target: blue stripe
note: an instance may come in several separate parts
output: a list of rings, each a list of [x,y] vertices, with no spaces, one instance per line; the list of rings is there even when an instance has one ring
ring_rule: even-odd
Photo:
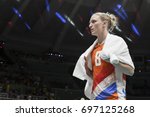
[[[116,92],[117,88],[116,83],[114,83],[112,84],[98,95],[95,99],[96,100],[103,100],[110,96],[114,93]]]

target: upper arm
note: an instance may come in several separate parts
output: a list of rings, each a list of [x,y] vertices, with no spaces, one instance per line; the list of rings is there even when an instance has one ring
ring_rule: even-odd
[[[131,66],[130,65],[125,63],[119,62],[119,64],[122,69],[122,70],[126,75],[133,76],[134,72],[135,69]]]

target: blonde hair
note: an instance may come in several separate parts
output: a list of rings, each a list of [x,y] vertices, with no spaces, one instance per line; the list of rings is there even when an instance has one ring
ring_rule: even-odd
[[[118,21],[116,16],[107,12],[107,13],[100,12],[97,12],[93,14],[99,15],[102,21],[108,21],[108,28],[107,26],[108,31],[112,32],[114,28],[118,25]]]

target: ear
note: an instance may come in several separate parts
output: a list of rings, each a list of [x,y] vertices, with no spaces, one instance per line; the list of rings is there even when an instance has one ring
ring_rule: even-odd
[[[106,25],[107,25],[107,21],[103,21],[103,24]]]
[[[103,21],[103,28],[106,28],[108,24],[108,22],[107,21]]]

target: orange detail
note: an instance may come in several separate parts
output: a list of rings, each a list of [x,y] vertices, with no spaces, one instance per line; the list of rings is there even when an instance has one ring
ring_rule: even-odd
[[[102,45],[96,45],[93,51],[92,52],[92,63],[93,69],[92,67],[93,71],[93,91],[97,85],[108,76],[113,72],[114,72],[114,66],[108,62],[107,62],[100,58],[101,60],[101,65],[100,66],[96,66],[95,63],[95,58],[96,52],[101,51],[102,51],[103,47],[104,44],[100,44]]]
[[[110,100],[118,100],[118,95],[119,94],[115,93],[113,94],[106,99]]]

